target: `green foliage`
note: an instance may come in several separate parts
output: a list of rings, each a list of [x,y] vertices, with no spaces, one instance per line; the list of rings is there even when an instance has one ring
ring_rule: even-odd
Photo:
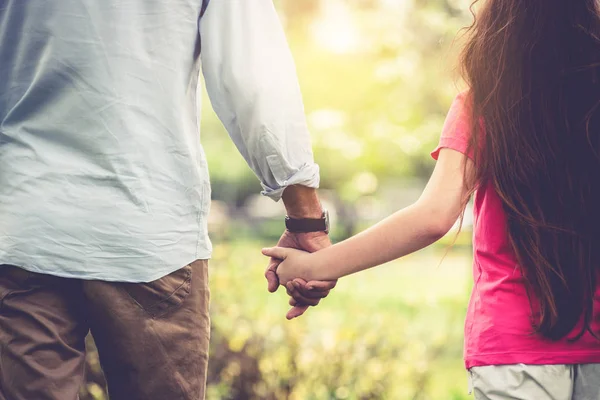
[[[433,163],[427,154],[437,143],[446,113],[458,86],[457,54],[460,47],[455,41],[459,29],[471,23],[466,3],[448,0],[405,0],[401,1],[347,0],[279,0],[278,4],[296,62],[313,141],[316,161],[322,166],[322,187],[336,190],[346,202],[354,202],[362,193],[355,180],[360,174],[371,173],[380,181],[415,176],[424,179],[430,174]],[[251,174],[212,112],[205,97],[203,138],[215,183],[215,197],[227,201],[240,201],[244,196],[260,190],[255,177]]]

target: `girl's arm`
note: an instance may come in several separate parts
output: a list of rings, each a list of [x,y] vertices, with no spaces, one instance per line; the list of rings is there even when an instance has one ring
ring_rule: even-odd
[[[460,216],[468,191],[464,176],[466,159],[467,176],[471,176],[473,162],[457,151],[449,149],[442,149],[434,171],[420,199],[412,205],[392,215],[376,225],[357,235],[331,247],[312,254],[302,254],[282,249],[269,249],[264,251],[269,255],[287,260],[278,268],[278,274],[285,275],[281,281],[286,282],[294,278],[302,278],[306,280],[334,280],[388,262],[429,246],[447,233]]]

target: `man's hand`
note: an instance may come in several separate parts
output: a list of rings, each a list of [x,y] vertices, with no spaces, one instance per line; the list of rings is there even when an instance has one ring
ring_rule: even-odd
[[[316,306],[336,285],[337,281],[325,282],[306,282],[301,279],[296,279],[286,285],[287,293],[291,296],[290,303],[292,309],[286,314],[289,320],[303,315],[309,306]],[[288,216],[295,219],[310,218],[320,218],[324,213],[315,189],[299,185],[291,185],[284,190],[282,197]],[[327,232],[293,233],[286,230],[280,239],[277,246],[297,249],[309,252],[315,252],[332,245]],[[280,262],[272,258],[266,271],[265,276],[268,282],[268,288],[270,292],[276,292],[279,286],[279,280],[275,271]]]
[[[293,307],[287,314],[287,319],[292,319],[303,315],[309,306],[316,306],[322,298],[325,298],[336,285],[337,281],[319,282],[310,282],[309,284],[301,279],[295,279],[293,282],[289,282],[286,287],[288,295],[292,297],[289,304]],[[284,247],[307,251],[312,253],[332,245],[329,236],[324,232],[298,233],[292,233],[286,230],[278,242],[278,247]],[[279,260],[271,258],[270,262],[266,271],[265,276],[268,282],[268,289],[271,293],[277,291],[279,284],[279,280],[276,273],[276,269],[280,262]]]

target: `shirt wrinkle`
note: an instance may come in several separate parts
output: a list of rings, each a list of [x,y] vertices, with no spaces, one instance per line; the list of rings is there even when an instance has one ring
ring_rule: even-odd
[[[150,282],[199,259],[209,259],[213,248],[208,236],[207,215],[210,208],[209,171],[199,135],[199,80],[201,72],[214,108],[230,136],[262,184],[264,194],[278,201],[287,184],[299,184],[317,188],[319,183],[318,167],[314,162],[293,60],[272,0],[235,1],[212,0],[201,18],[204,0],[59,0],[3,0],[0,10],[0,74],[0,120],[0,264],[16,265],[31,271],[72,278],[132,282]]]

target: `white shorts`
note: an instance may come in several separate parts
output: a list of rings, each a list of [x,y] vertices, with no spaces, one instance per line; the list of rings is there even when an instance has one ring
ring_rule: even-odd
[[[562,365],[531,365],[519,364],[514,365],[475,367],[469,370],[470,389],[476,400],[600,400],[600,364]]]

